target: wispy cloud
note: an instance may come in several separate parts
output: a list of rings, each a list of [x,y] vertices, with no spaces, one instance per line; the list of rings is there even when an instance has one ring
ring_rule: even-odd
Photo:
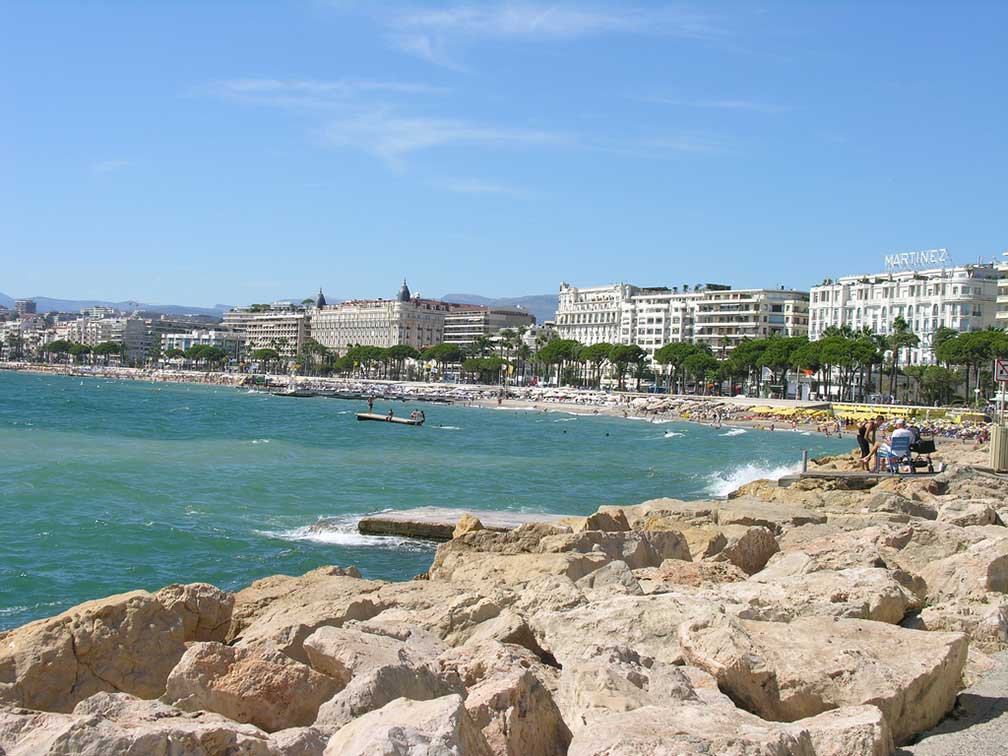
[[[403,51],[433,63],[456,68],[463,67],[448,51],[486,39],[539,41],[566,40],[606,35],[642,34],[695,39],[711,39],[725,36],[725,29],[709,15],[678,6],[654,4],[637,5],[617,3],[607,5],[567,2],[540,3],[530,2],[499,2],[481,4],[469,3],[438,9],[413,9],[385,11],[378,19],[390,28],[389,39]]]
[[[446,179],[433,182],[432,186],[455,193],[473,195],[498,195],[514,197],[523,197],[528,195],[527,190],[514,186],[478,179]]]
[[[401,95],[442,94],[446,92],[445,88],[420,83],[354,79],[322,80],[298,79],[244,78],[212,82],[208,88],[211,94],[228,99],[246,103],[279,107],[324,108],[343,107],[365,95]]]
[[[673,106],[703,109],[747,111],[766,113],[778,113],[790,110],[787,106],[762,101],[746,99],[688,99],[658,95],[648,95],[636,98],[645,102]]]
[[[503,127],[460,119],[420,117],[411,117],[387,110],[373,110],[352,115],[330,123],[320,131],[320,139],[325,145],[357,148],[394,163],[412,153],[446,146],[469,145],[502,147],[513,146],[556,146],[572,144],[573,138],[562,133],[530,129]]]
[[[131,161],[120,159],[105,159],[91,162],[91,172],[98,174],[107,174],[122,170],[132,165]]]
[[[619,3],[608,6],[556,2],[552,3],[507,3],[463,4],[444,9],[401,12],[394,17],[395,26],[438,33],[483,37],[542,39],[563,39],[606,34],[645,33],[695,37],[717,36],[723,32],[706,16],[692,11],[655,4],[639,6]]]

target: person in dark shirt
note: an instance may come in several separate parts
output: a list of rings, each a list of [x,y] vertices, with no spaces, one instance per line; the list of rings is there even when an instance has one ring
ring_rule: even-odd
[[[866,471],[870,470],[869,463],[872,456],[876,438],[878,426],[882,419],[880,415],[878,418],[870,418],[865,420],[859,425],[857,433],[857,442],[860,447],[862,468]]]

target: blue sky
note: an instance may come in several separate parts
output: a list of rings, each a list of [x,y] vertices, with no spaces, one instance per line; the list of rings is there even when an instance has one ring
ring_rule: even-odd
[[[583,286],[621,280],[644,285],[718,281],[740,286],[809,286],[827,276],[880,270],[884,253],[945,246],[959,263],[997,256],[1007,247],[1008,105],[1007,3],[629,3],[236,2],[43,2],[0,2],[0,292],[209,305],[308,294],[321,285],[333,297],[393,295],[403,274],[422,293],[469,292],[493,296],[553,292],[564,279]]]

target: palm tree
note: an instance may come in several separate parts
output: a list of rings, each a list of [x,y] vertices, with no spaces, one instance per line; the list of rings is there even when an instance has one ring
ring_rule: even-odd
[[[890,385],[892,394],[895,398],[897,391],[897,377],[899,370],[899,354],[902,349],[916,347],[919,343],[919,337],[911,331],[908,322],[901,316],[897,316],[893,323],[893,331],[889,338],[889,345],[893,355]]]

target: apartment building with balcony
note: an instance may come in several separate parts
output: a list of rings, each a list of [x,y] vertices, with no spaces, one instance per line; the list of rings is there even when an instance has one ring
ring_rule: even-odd
[[[240,359],[243,353],[246,335],[242,332],[219,329],[193,329],[186,332],[169,332],[161,335],[161,341],[162,355],[174,349],[185,351],[193,346],[202,345],[223,349],[232,359]]]
[[[1004,261],[998,264],[998,288],[996,304],[997,304],[996,317],[998,325],[1003,328],[1008,329],[1008,252],[1003,253]]]
[[[876,334],[887,335],[892,333],[893,324],[897,317],[902,317],[921,342],[909,351],[909,364],[935,364],[932,341],[935,332],[942,326],[961,332],[982,330],[997,323],[999,272],[993,263],[921,270],[911,270],[868,275],[852,275],[833,280],[829,279],[811,289],[809,334],[813,340],[821,338],[828,328],[847,326],[856,331],[866,328]]]
[[[695,343],[708,346],[715,355],[727,354],[744,339],[756,339],[778,336],[788,337],[807,336],[808,332],[810,294],[806,292],[783,289],[744,289],[738,290],[717,288],[704,291],[693,305],[693,339]]]
[[[557,330],[561,338],[569,338],[587,344],[603,342],[638,345],[651,356],[665,344],[680,342],[706,344],[716,355],[726,354],[745,338],[763,338],[774,335],[797,336],[807,335],[809,296],[807,292],[779,289],[735,289],[723,284],[708,284],[691,287],[641,287],[622,283],[605,286],[577,288],[563,282],[560,290]]]
[[[444,318],[443,342],[464,345],[473,344],[478,338],[490,338],[498,334],[504,329],[528,328],[535,325],[536,319],[532,314],[522,308],[508,307],[491,307],[487,306],[449,303]]]

